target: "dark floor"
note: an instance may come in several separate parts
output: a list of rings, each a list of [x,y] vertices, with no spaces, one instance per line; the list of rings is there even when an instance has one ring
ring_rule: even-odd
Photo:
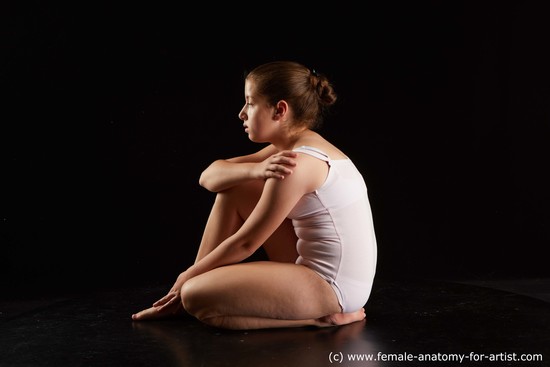
[[[173,320],[133,323],[130,318],[131,313],[144,307],[164,293],[164,287],[101,291],[86,295],[60,296],[49,298],[0,300],[0,366],[233,366],[278,366],[327,366],[333,364],[352,366],[550,366],[550,279],[535,279],[518,281],[449,281],[417,280],[413,281],[377,280],[367,307],[367,321],[340,327],[321,329],[307,328],[249,331],[227,331],[208,327],[189,317]],[[372,362],[351,360],[372,357]],[[527,357],[532,362],[519,362]]]

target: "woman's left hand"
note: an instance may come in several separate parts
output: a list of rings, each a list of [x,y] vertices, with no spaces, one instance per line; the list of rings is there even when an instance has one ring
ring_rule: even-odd
[[[181,300],[179,292],[171,292],[159,300],[154,303],[152,307],[143,310],[137,313],[132,315],[132,319],[136,321],[149,320],[165,318],[175,316],[182,313],[184,311]]]
[[[183,313],[184,310],[181,298],[181,288],[187,279],[187,275],[184,271],[178,277],[175,283],[167,294],[152,305],[152,307],[145,309],[137,313],[132,315],[132,319],[136,321],[158,319],[170,317]]]

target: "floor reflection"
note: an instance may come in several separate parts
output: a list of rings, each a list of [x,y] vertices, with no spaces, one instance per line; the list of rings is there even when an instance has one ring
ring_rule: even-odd
[[[366,330],[368,326],[366,320],[338,327],[324,328],[310,328],[278,329],[247,331],[230,331],[206,327],[197,321],[183,320],[168,322],[145,322],[133,323],[134,331],[142,338],[148,339],[148,343],[157,347],[162,344],[170,353],[170,361],[164,361],[171,366],[254,366],[270,367],[295,366],[307,367],[340,364],[340,360],[346,360],[351,353],[374,354],[381,349]],[[370,362],[368,366],[377,366],[376,362]]]

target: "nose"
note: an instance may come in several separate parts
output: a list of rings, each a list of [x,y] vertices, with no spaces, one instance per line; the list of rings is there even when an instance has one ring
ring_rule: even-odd
[[[245,112],[245,108],[243,107],[239,113],[238,116],[240,120],[245,121],[247,117],[247,116]]]

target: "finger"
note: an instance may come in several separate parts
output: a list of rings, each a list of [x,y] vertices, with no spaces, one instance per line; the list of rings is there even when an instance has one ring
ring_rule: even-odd
[[[287,175],[292,174],[293,171],[289,168],[286,166],[282,165],[278,165],[277,168],[277,169],[279,173]]]
[[[266,171],[265,175],[266,179],[272,178],[277,179],[284,179],[285,176],[282,174],[272,171]]]
[[[298,155],[292,152],[288,152],[286,153],[279,153],[272,156],[271,157],[271,162],[275,163],[278,162],[285,162],[289,164],[294,164],[296,160],[294,160],[297,156]]]
[[[278,174],[273,172],[269,172],[266,176],[268,177],[266,178],[283,179],[284,179],[284,175]]]
[[[297,157],[293,156],[289,156],[280,155],[276,156],[273,156],[272,163],[286,164],[291,165],[295,165],[296,163],[295,159],[293,159]]]
[[[174,299],[167,303],[157,308],[158,315],[159,314],[166,315],[172,315],[176,314],[181,310],[183,309],[183,306],[179,300]]]
[[[132,315],[132,319],[135,320],[145,320],[154,319],[159,317],[158,313],[156,309],[152,307],[141,311],[137,313]]]
[[[176,302],[179,302],[179,297],[176,297],[174,294],[171,298],[161,305],[157,307],[161,310],[172,305]]]
[[[278,165],[272,165],[274,166],[270,166],[270,170],[268,172],[268,177],[276,178],[280,179],[284,179],[284,176],[292,174],[292,170],[289,169],[284,166]]]
[[[175,294],[174,293],[170,293],[166,295],[159,300],[154,303],[153,302],[153,307],[156,307],[164,304],[168,302],[174,298]]]
[[[289,174],[293,171],[284,165],[280,165],[280,164],[278,165],[274,165],[270,166],[270,171],[274,172],[275,173]]]
[[[156,301],[157,302],[154,302],[152,306],[155,307],[156,307],[165,303],[166,301],[166,296],[162,298],[161,299]]]
[[[291,150],[284,150],[286,151],[281,151],[280,153],[285,156],[292,157],[297,157],[298,154],[295,152]]]
[[[286,165],[296,166],[296,161],[293,159],[287,157],[283,157],[280,161],[280,163],[282,163]]]

